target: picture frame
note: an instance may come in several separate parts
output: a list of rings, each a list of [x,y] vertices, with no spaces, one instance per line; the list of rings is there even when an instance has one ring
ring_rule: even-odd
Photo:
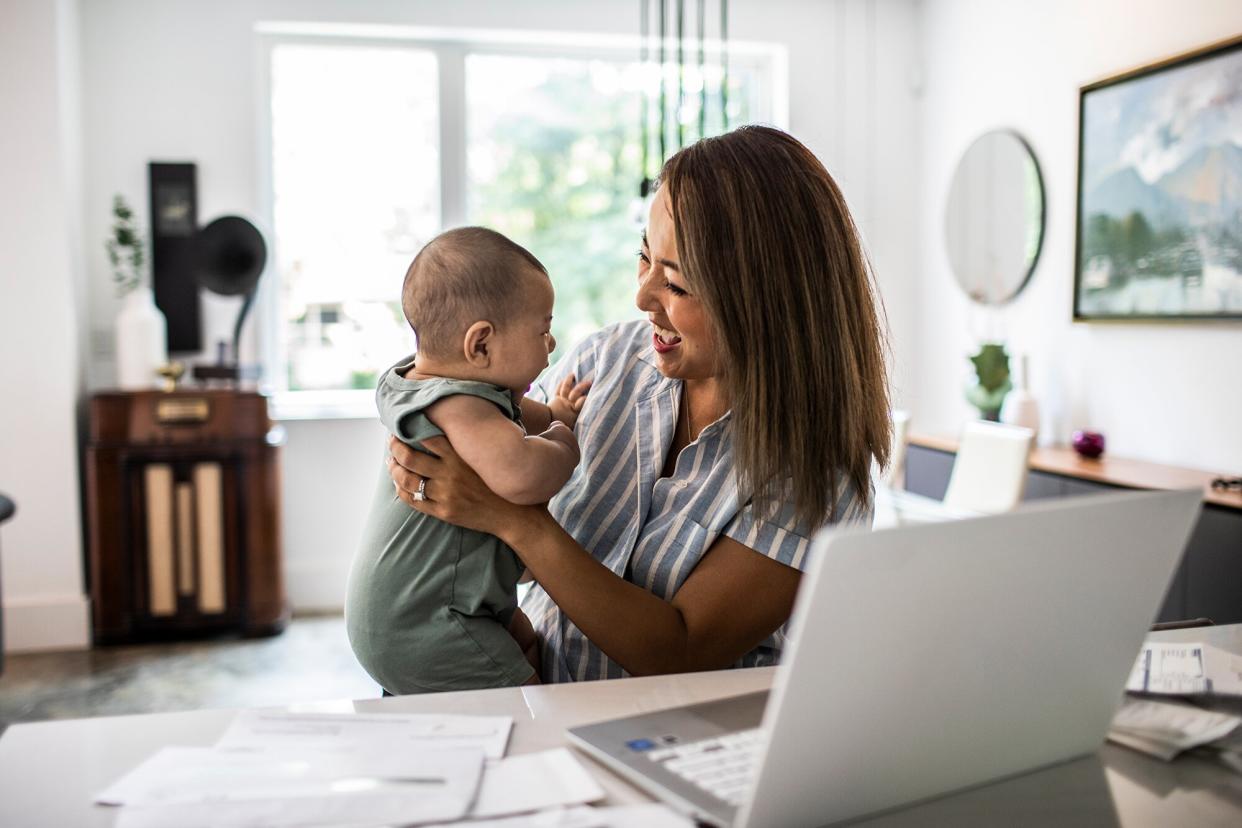
[[[1242,39],[1241,35],[1080,87],[1075,264],[1073,315],[1074,321],[1242,320]]]

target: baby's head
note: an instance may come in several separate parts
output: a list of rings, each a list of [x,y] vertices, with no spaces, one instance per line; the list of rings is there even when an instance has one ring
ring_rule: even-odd
[[[418,345],[418,369],[460,378],[484,381],[523,393],[543,369],[556,343],[550,332],[554,294],[546,269],[530,252],[497,232],[479,227],[464,227],[442,233],[425,246],[410,265],[403,284],[402,303],[405,316],[416,333]]]

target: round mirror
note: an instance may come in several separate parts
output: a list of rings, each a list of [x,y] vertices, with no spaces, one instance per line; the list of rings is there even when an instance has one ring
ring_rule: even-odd
[[[983,304],[1001,304],[1013,298],[1023,287],[1033,271],[1041,248],[1044,220],[1044,195],[1040,171],[1034,155],[1024,140],[1011,130],[995,130],[981,135],[965,152],[956,169],[946,206],[945,227],[948,257],[958,283],[970,298]]]

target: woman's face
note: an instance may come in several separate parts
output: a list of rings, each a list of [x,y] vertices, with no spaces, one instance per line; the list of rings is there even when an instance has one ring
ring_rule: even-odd
[[[648,225],[639,254],[637,307],[646,313],[653,327],[652,338],[660,372],[669,377],[688,380],[715,378],[722,373],[718,350],[708,315],[699,298],[692,294],[680,268],[674,225],[667,190],[661,188],[651,206]]]

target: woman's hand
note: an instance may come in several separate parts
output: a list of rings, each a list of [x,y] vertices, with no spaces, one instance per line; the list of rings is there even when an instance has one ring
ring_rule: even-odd
[[[522,651],[527,661],[531,664],[535,671],[535,678],[541,681],[540,640],[531,623],[522,610],[517,608],[507,630]]]
[[[521,506],[511,503],[492,492],[471,467],[458,456],[446,438],[437,436],[424,441],[422,445],[437,456],[416,451],[390,435],[388,467],[398,497],[416,510],[452,524],[502,537],[505,531],[517,523],[531,510],[544,511],[543,506]],[[421,483],[423,499],[417,498]]]

